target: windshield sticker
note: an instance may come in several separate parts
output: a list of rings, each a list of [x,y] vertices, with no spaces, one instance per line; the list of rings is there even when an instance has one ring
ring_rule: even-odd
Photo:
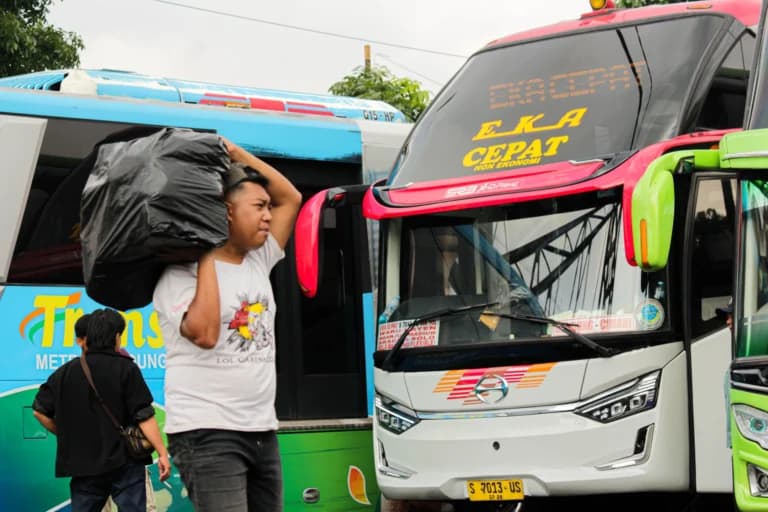
[[[446,394],[446,400],[462,400],[462,405],[475,405],[483,403],[477,395],[476,389],[483,379],[492,378],[498,381],[504,387],[520,389],[538,388],[544,381],[549,373],[556,363],[545,363],[541,364],[519,365],[519,366],[447,371],[438,382],[433,390],[434,394]]]
[[[638,306],[636,316],[641,330],[655,330],[661,327],[665,318],[664,310],[662,305],[658,300],[652,299],[647,299]]]
[[[629,314],[627,315],[614,315],[607,317],[603,316],[591,317],[563,318],[559,318],[558,320],[571,325],[573,330],[577,332],[613,332],[632,331],[637,330],[637,322],[634,315]],[[550,335],[562,335],[562,331],[551,325],[548,329]]]
[[[470,150],[463,156],[463,166],[477,171],[495,170],[513,167],[538,164],[543,157],[557,156],[560,146],[568,143],[570,136],[559,134],[527,140],[514,140],[510,142],[480,146]],[[505,120],[499,119],[483,122],[472,140],[477,141],[513,137],[533,133],[551,132],[580,126],[584,117],[589,110],[585,107],[568,110],[554,123],[546,124],[545,113],[521,116],[513,123],[514,128],[505,131]]]
[[[479,321],[485,325],[489,330],[494,331],[497,329],[501,318],[497,315],[494,315],[493,312],[488,311],[484,311],[479,317]]]
[[[439,337],[439,324],[436,320],[418,325],[411,330],[401,348],[407,348],[437,346]],[[384,323],[379,325],[379,329],[377,345],[377,350],[388,350],[392,348],[411,322],[411,320]]]

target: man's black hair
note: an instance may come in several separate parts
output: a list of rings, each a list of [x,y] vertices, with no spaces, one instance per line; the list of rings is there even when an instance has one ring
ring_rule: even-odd
[[[86,313],[79,318],[76,322],[74,327],[75,331],[76,338],[85,338],[87,335],[87,330],[91,315],[90,313]]]
[[[104,308],[92,312],[88,324],[86,341],[86,345],[89,350],[115,350],[116,335],[122,334],[125,329],[126,325],[124,318],[116,311],[108,308]]]
[[[224,191],[225,198],[229,196],[234,192],[242,188],[242,184],[248,182],[260,185],[266,189],[269,184],[269,180],[259,172],[252,168],[241,164],[233,163],[230,167],[228,174],[225,178]]]

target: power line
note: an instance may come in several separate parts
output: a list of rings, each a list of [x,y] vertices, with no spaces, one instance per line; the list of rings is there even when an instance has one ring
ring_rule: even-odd
[[[292,25],[241,15],[179,3],[169,0],[153,0],[156,2],[202,12],[265,24],[301,31],[333,37],[370,43],[397,48],[445,56],[465,59],[468,56],[445,52],[386,42],[373,40],[369,39],[313,29]]]
[[[441,87],[444,83],[440,82],[409,68],[394,60],[390,57],[386,55],[380,53],[376,53],[376,56],[383,58],[387,61],[415,75],[433,83]]]

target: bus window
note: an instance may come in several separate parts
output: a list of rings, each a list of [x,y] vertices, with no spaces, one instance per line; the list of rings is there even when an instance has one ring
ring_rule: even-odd
[[[743,246],[741,250],[743,274],[740,282],[743,299],[743,307],[740,327],[737,331],[737,357],[768,356],[768,337],[766,333],[768,309],[768,187],[763,179],[755,178],[744,180],[741,187],[743,204],[742,219]]]
[[[526,167],[570,160],[582,160],[628,152],[679,134],[686,112],[690,89],[708,49],[722,28],[723,20],[711,15],[643,23],[635,27],[615,27],[493,48],[472,56],[425,112],[413,131],[388,184],[397,187],[407,183],[516,170]]]
[[[695,127],[695,131],[718,129],[738,128],[742,126],[745,107],[749,72],[754,52],[755,38],[753,34],[746,31],[728,54],[714,77]]]
[[[691,269],[709,269],[705,272],[692,272],[692,295],[691,299],[692,333],[695,338],[723,327],[723,321],[717,317],[715,309],[728,303],[732,291],[734,232],[735,221],[734,216],[735,179],[713,179],[699,179],[696,185],[696,202],[691,243]]]
[[[79,234],[79,216],[80,196],[93,162],[85,159],[97,143],[112,134],[129,129],[130,125],[106,122],[58,119],[49,119],[37,166],[24,212],[9,272],[8,283],[83,284]],[[139,127],[134,129],[146,131],[154,128]]]

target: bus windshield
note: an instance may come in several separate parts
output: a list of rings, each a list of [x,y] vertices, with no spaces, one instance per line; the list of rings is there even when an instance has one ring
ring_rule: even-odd
[[[753,179],[742,181],[743,218],[741,223],[743,240],[742,259],[743,277],[741,291],[743,295],[743,311],[741,323],[737,328],[736,357],[763,356],[768,355],[768,181]]]
[[[416,125],[398,161],[388,185],[403,186],[408,183],[511,170],[553,162],[572,160],[583,161],[629,151],[678,135],[690,88],[697,78],[697,70],[725,19],[716,16],[698,15],[687,17],[562,36],[493,49],[473,56],[433,102]]]
[[[668,326],[666,272],[647,273],[629,265],[624,257],[620,189],[596,194],[586,194],[511,205],[390,221],[389,238],[399,241],[399,254],[387,253],[384,297],[391,305],[380,320],[377,350],[386,350],[392,347],[411,320],[445,309],[485,303],[498,304],[443,317],[420,325],[409,333],[403,348],[490,343],[564,336],[556,326],[510,317],[516,315],[543,317],[572,324],[572,330],[586,335],[662,330]],[[390,242],[389,251],[398,245]]]

